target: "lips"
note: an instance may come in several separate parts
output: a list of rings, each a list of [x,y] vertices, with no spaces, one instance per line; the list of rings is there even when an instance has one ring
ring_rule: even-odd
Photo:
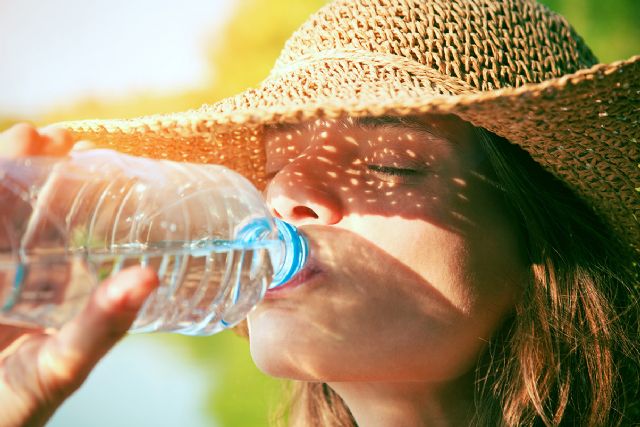
[[[322,270],[312,262],[311,258],[305,267],[289,281],[275,288],[267,290],[265,297],[267,298],[279,295],[284,292],[294,288],[298,287],[307,282],[316,276],[321,273]]]

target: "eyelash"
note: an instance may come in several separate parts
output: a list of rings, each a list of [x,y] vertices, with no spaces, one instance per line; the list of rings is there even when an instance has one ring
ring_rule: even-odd
[[[416,176],[420,174],[420,171],[412,169],[404,168],[400,168],[378,165],[373,165],[371,164],[366,166],[369,170],[374,172],[392,176],[398,176],[403,177]]]

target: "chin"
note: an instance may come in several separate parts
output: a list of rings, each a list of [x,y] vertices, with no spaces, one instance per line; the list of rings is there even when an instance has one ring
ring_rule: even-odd
[[[313,381],[322,380],[316,375],[310,373],[318,370],[314,369],[314,364],[309,360],[302,351],[293,349],[289,343],[278,340],[272,340],[250,335],[250,350],[253,361],[257,368],[265,374],[273,377],[296,380],[307,381]]]
[[[332,375],[336,368],[332,361],[341,359],[330,355],[318,348],[319,340],[313,338],[303,330],[292,325],[290,317],[279,315],[275,313],[262,313],[249,316],[249,336],[251,357],[258,369],[269,376],[304,381],[324,381]]]
[[[268,313],[253,314],[248,318],[250,350],[251,356],[258,369],[268,375],[281,378],[298,379],[299,375],[297,367],[300,351],[293,350],[296,346],[295,334],[291,331],[290,318],[288,322],[285,316],[279,316]]]

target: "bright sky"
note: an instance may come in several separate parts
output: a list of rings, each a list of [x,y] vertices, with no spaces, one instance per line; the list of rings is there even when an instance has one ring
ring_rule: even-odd
[[[206,39],[216,32],[229,14],[233,0],[189,0],[180,2],[164,0],[0,0],[0,115],[28,118],[36,116],[56,105],[63,105],[82,96],[103,96],[116,97],[137,91],[153,91],[169,93],[199,86],[205,79],[206,64],[202,56]]]

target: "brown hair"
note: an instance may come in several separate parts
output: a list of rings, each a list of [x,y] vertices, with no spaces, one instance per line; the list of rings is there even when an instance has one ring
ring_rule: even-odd
[[[473,425],[534,426],[578,425],[595,426],[635,425],[640,422],[639,350],[636,340],[639,335],[638,277],[630,250],[615,238],[603,221],[562,183],[540,167],[524,150],[482,129],[477,129],[477,135],[489,168],[510,209],[517,220],[531,266],[529,283],[515,308],[515,314],[497,331],[476,365],[476,408]],[[346,405],[330,387],[321,383],[295,383],[289,417],[290,425],[345,427],[357,425]]]

